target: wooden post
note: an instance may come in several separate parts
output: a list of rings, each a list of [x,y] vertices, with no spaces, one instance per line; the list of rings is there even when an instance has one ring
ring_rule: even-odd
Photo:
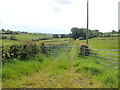
[[[81,50],[82,56],[85,56],[85,48],[82,44]]]
[[[70,48],[68,46],[68,59],[69,61],[69,56]]]

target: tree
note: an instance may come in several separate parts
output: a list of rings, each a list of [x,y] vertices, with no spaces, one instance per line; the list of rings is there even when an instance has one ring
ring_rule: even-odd
[[[86,35],[87,29],[85,28],[77,28],[75,27],[71,29],[72,34],[72,38],[77,39],[77,38],[81,39],[86,39]],[[88,33],[88,38],[98,37],[100,34],[99,30],[90,30],[89,28]],[[80,37],[81,38],[79,38],[79,37]]]
[[[102,37],[103,35],[103,33],[101,32],[99,32],[99,37]]]
[[[80,37],[83,37],[85,40],[86,36],[86,29],[82,28],[78,29],[80,28],[72,28],[71,30],[72,34],[72,38],[76,39]]]
[[[103,36],[106,37],[110,37],[111,35],[111,33],[109,32],[107,33],[103,33]]]
[[[91,30],[92,34],[92,37],[90,38],[97,37],[99,36],[99,31],[97,30]]]
[[[12,34],[13,32],[8,29],[7,32],[7,34]]]
[[[8,37],[3,35],[1,38],[2,39],[6,39]]]
[[[53,38],[59,38],[58,34],[53,34]]]
[[[4,32],[6,30],[2,29],[0,30]]]
[[[66,38],[66,35],[65,34],[61,34],[60,37],[62,38]]]
[[[67,34],[66,33],[65,38],[71,38],[71,34]]]
[[[120,30],[118,30],[118,33],[120,33]]]
[[[112,30],[112,34],[115,34],[117,32],[114,30]]]

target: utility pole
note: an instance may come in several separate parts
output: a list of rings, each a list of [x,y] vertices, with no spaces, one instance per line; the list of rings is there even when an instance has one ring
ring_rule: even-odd
[[[87,0],[87,27],[86,38],[86,42],[88,45],[88,32],[89,20],[89,0]]]

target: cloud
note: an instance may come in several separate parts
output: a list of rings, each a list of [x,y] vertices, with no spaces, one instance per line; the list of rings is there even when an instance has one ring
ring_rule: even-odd
[[[71,0],[54,0],[54,2],[62,4],[71,4],[72,3]]]
[[[49,9],[51,11],[60,12],[61,10],[59,7],[53,6]]]
[[[61,9],[57,7],[54,7],[53,10],[58,12],[62,10]]]
[[[120,0],[118,3],[118,30],[120,30]]]

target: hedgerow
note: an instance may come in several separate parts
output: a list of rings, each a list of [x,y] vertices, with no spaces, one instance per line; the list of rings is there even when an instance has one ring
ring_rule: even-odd
[[[9,61],[13,60],[15,58],[19,58],[17,59],[23,60],[24,58],[24,60],[30,57],[34,56],[42,50],[35,44],[33,45],[21,44],[23,45],[16,45],[6,46],[2,46],[2,61],[3,63]]]
[[[65,42],[61,43],[60,42],[54,43],[53,42],[48,44],[44,43],[37,44],[33,43],[27,43],[18,45],[18,44],[7,46],[2,45],[2,61],[3,63],[12,61],[16,58],[20,60],[27,60],[29,58],[34,56],[39,53],[41,54],[45,54],[48,55],[48,54],[51,50],[57,48],[61,48],[57,46],[62,46],[67,45],[67,41],[65,44]]]

